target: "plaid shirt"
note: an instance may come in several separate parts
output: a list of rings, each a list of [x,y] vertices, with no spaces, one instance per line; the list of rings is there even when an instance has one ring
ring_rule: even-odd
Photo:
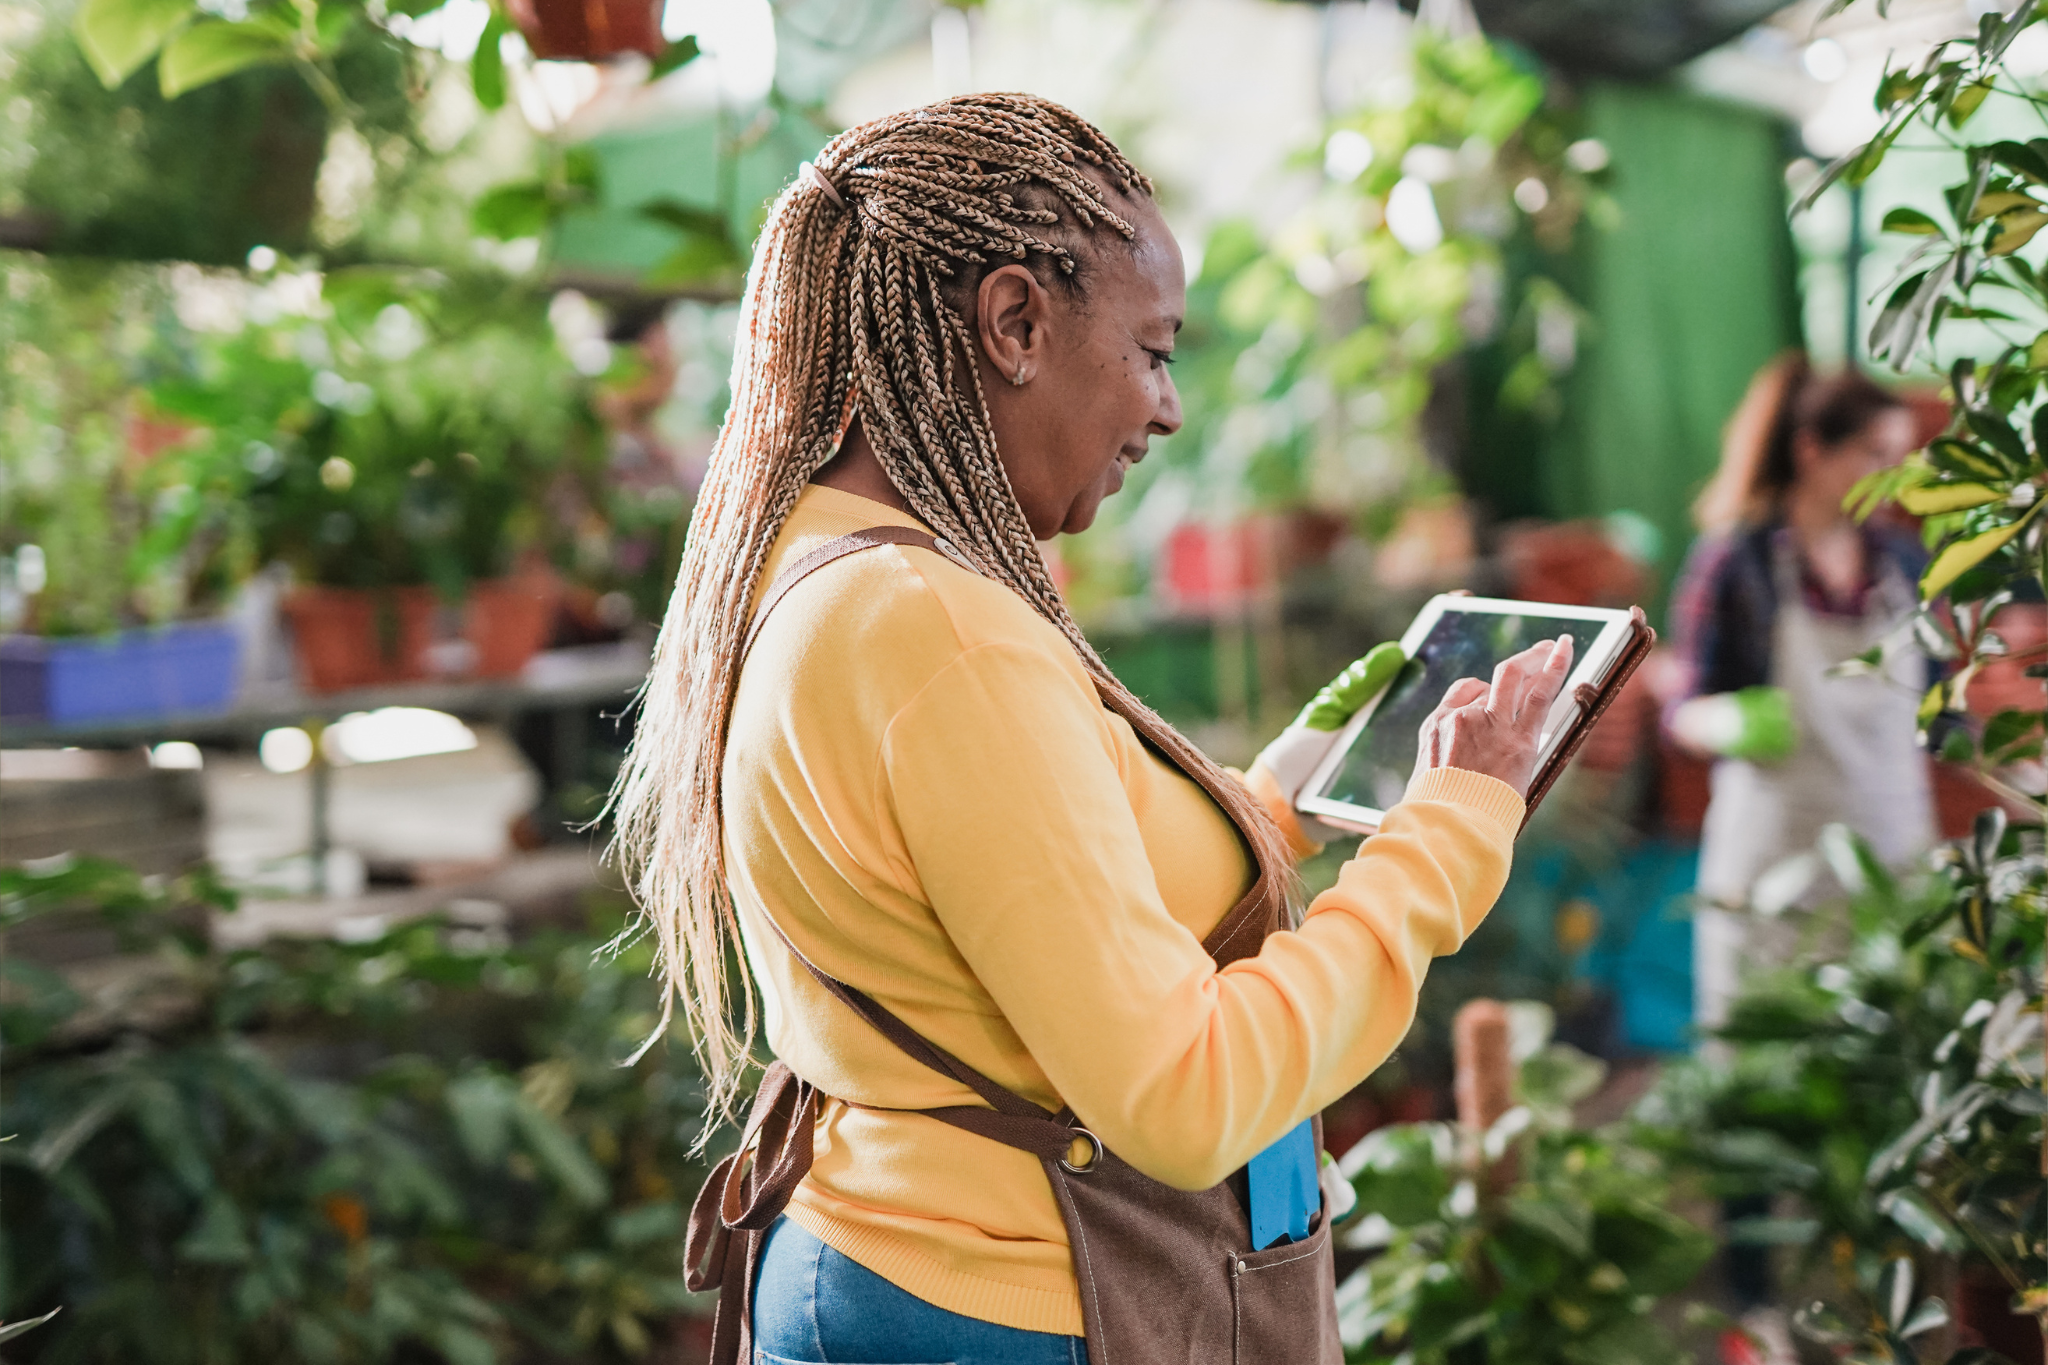
[[[1845,599],[1832,596],[1793,548],[1789,527],[1773,524],[1742,528],[1730,534],[1703,536],[1694,544],[1671,600],[1669,617],[1675,648],[1685,671],[1684,685],[1673,701],[1769,684],[1778,600],[1773,560],[1781,548],[1794,551],[1805,605],[1818,614],[1842,617],[1862,616],[1884,565],[1893,566],[1911,582],[1917,582],[1928,558],[1911,532],[1864,524],[1864,580]],[[1930,662],[1930,684],[1940,676],[1939,666]]]

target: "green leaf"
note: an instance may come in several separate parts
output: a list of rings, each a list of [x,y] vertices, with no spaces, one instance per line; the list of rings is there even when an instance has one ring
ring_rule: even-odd
[[[1986,246],[1987,252],[1992,255],[2008,255],[2026,245],[2044,226],[2048,226],[2048,211],[2037,208],[2010,212],[1999,217],[1994,232]]]
[[[1903,1186],[1885,1192],[1876,1202],[1877,1212],[1888,1218],[1910,1237],[1937,1253],[1951,1254],[1962,1251],[1968,1241],[1953,1224],[1931,1204],[1916,1187]]]
[[[668,45],[654,61],[650,70],[649,80],[658,79],[694,61],[702,53],[696,35],[687,35],[681,39]]]
[[[159,59],[158,72],[163,97],[171,99],[239,71],[258,65],[289,61],[294,54],[290,43],[274,25],[255,21],[230,22],[217,20],[200,23],[184,30],[165,47]]]
[[[1997,453],[2016,465],[2025,466],[2029,461],[2029,454],[2018,432],[2003,417],[1984,409],[1973,409],[1966,414],[1966,425]]]
[[[1974,481],[1923,485],[1901,490],[1896,499],[1899,506],[1913,515],[1922,517],[1972,508],[1996,501],[2005,495],[1999,490]]]
[[[489,1339],[472,1328],[457,1322],[441,1321],[431,1328],[431,1339],[449,1365],[496,1365],[497,1357],[495,1349]]]
[[[1993,191],[1981,195],[1966,220],[1973,224],[2012,210],[2041,206],[2041,202],[2026,194],[2012,191]]]
[[[1915,209],[1900,207],[1887,212],[1882,222],[1881,231],[1915,235],[1943,235],[1941,227],[1928,215]]]
[[[1856,152],[1842,172],[1843,178],[1851,185],[1860,185],[1868,180],[1885,158],[1891,146],[1905,126],[1905,120],[1898,120]]]
[[[0,1343],[6,1342],[50,1321],[62,1311],[60,1307],[38,1317],[6,1324],[0,1326]]]
[[[503,108],[507,95],[506,75],[500,40],[511,31],[511,26],[502,12],[493,6],[490,17],[480,37],[471,62],[471,79],[473,91],[479,104],[488,111]]]
[[[1930,443],[1927,449],[1929,462],[1948,472],[2001,479],[2008,471],[1988,454],[1957,438],[1943,436]]]
[[[1928,73],[1913,74],[1906,66],[1886,72],[1875,94],[1875,106],[1880,113],[1888,113],[1902,103],[1917,98],[1928,79]]]
[[[73,33],[96,75],[109,90],[118,86],[151,56],[180,28],[200,13],[192,0],[86,0],[73,19]]]
[[[537,1108],[523,1096],[517,1096],[513,1104],[512,1117],[529,1152],[555,1179],[572,1202],[586,1208],[601,1205],[609,1194],[609,1186],[603,1173],[575,1137],[556,1119]]]
[[[1990,145],[1986,150],[1993,161],[2036,183],[2048,183],[2048,160],[2035,145],[2001,140]]]
[[[1965,572],[1983,561],[2015,537],[2032,515],[2031,510],[2026,517],[2002,527],[1950,542],[1935,558],[1923,575],[1920,587],[1923,601],[1932,601]]]
[[[472,208],[471,219],[473,228],[482,236],[505,240],[540,236],[546,231],[553,213],[553,201],[544,182],[534,180],[496,186],[480,196]]]
[[[1525,1194],[1516,1196],[1509,1204],[1508,1217],[1515,1224],[1555,1245],[1576,1258],[1590,1254],[1594,1211],[1578,1199]]]
[[[1952,127],[1960,127],[1974,115],[1992,90],[1992,81],[1986,80],[1973,83],[1960,89],[1951,101],[1948,113],[1949,121]]]
[[[505,1077],[488,1072],[477,1072],[454,1081],[446,1088],[445,1097],[457,1136],[470,1159],[480,1165],[493,1166],[503,1159],[510,1142],[512,1110],[518,1094],[516,1087]]]
[[[1929,725],[1941,714],[1945,707],[1947,686],[1945,682],[1937,682],[1928,689],[1916,710],[1916,719],[1919,726],[1923,729]]]
[[[2006,710],[1998,713],[1985,725],[1983,747],[1987,753],[1996,753],[2031,735],[2042,722],[2041,713],[2013,710]]]
[[[1396,1227],[1411,1227],[1436,1219],[1453,1183],[1445,1167],[1452,1144],[1447,1130],[1436,1124],[1403,1124],[1379,1129],[1366,1137],[1346,1155],[1342,1163],[1358,1195],[1361,1212],[1380,1214]]]
[[[232,1201],[221,1191],[213,1191],[206,1196],[199,1219],[177,1244],[176,1253],[180,1260],[201,1264],[229,1265],[247,1263],[253,1255],[253,1249],[244,1230],[241,1216]]]

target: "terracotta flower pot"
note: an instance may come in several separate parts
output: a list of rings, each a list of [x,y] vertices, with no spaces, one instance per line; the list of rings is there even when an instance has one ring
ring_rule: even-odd
[[[595,61],[634,51],[658,57],[667,45],[660,32],[664,0],[508,0],[508,10],[537,59]]]
[[[517,675],[532,656],[549,642],[561,592],[559,581],[550,574],[531,573],[472,583],[467,606],[465,637],[474,649],[471,670],[476,677],[497,678]]]
[[[291,627],[301,682],[310,692],[321,693],[422,679],[428,676],[427,655],[432,642],[437,600],[431,588],[415,587],[375,590],[312,586],[293,589],[281,606]]]

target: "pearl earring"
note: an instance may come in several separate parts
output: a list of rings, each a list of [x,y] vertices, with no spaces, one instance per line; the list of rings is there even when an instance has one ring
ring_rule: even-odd
[[[1021,387],[1025,382],[1025,367],[1021,360],[1015,374],[1010,377],[1010,381],[1012,385]]]

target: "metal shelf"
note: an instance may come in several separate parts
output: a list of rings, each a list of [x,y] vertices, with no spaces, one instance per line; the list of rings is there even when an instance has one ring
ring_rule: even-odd
[[[277,727],[334,719],[346,714],[392,706],[422,707],[470,717],[497,718],[532,711],[558,710],[629,697],[640,685],[648,669],[649,653],[645,642],[636,640],[547,651],[535,657],[517,679],[407,683],[318,695],[283,689],[246,696],[228,711],[183,715],[164,715],[63,724],[25,723],[0,720],[0,743],[10,747],[107,747],[156,741],[247,738]]]

